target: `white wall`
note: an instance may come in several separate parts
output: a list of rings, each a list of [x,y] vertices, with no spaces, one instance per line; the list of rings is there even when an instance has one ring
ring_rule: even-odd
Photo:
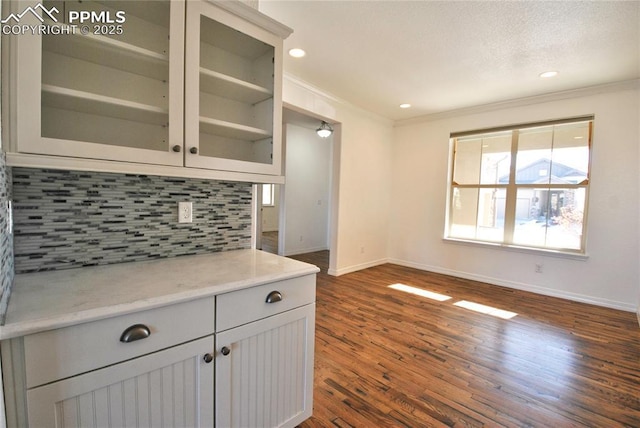
[[[391,121],[364,111],[335,98],[289,76],[285,76],[283,88],[283,101],[289,105],[339,123],[335,128],[334,137],[334,151],[333,193],[337,199],[335,205],[331,207],[334,234],[331,238],[331,256],[329,273],[338,275],[386,262],[387,258],[387,232],[389,227],[391,176],[391,157],[393,130]]]
[[[331,153],[332,137],[325,139],[319,137],[314,130],[290,124],[285,124],[286,157],[285,166],[286,183],[283,187],[284,199],[284,244],[282,254],[289,255],[325,250],[329,248],[329,208],[331,181]]]
[[[395,129],[393,159],[392,209],[389,232],[389,252],[391,261],[428,270],[466,277],[501,285],[633,311],[637,309],[639,277],[639,180],[638,167],[640,134],[638,125],[640,92],[637,83],[609,87],[606,91],[578,91],[554,97],[539,97],[535,104],[514,103],[508,108],[422,122],[402,124]],[[588,115],[595,115],[587,238],[588,258],[582,260],[548,255],[443,241],[449,157],[449,133],[454,132],[521,123]],[[535,263],[543,263],[543,273],[534,273]]]

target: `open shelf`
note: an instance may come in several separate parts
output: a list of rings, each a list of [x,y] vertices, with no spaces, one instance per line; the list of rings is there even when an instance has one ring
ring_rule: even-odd
[[[273,92],[266,88],[236,78],[231,76],[201,67],[200,70],[200,89],[205,92],[216,95],[221,97],[235,100],[250,104],[255,104],[273,97]]]
[[[255,141],[271,137],[271,134],[265,130],[244,125],[201,116],[199,120],[201,132],[239,140],[244,140]]]
[[[105,116],[139,122],[158,125],[166,125],[168,122],[168,109],[96,94],[50,85],[42,85],[42,105],[55,108]]]
[[[156,52],[112,38],[91,34],[85,35],[79,34],[57,35],[43,38],[43,46],[45,50],[126,71],[161,80],[168,79],[169,56]]]

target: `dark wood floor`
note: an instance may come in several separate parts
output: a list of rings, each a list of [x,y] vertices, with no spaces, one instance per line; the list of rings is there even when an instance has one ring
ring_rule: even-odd
[[[262,250],[274,254],[278,254],[278,231],[271,231],[267,232],[262,232]]]
[[[389,264],[338,277],[327,276],[328,251],[294,257],[322,267],[317,282],[317,296],[314,413],[301,427],[442,427],[447,426],[484,427],[640,427],[640,328],[635,314],[598,307],[425,272]],[[506,320],[454,306],[461,299],[518,313],[514,318]],[[451,296],[451,300],[440,302],[387,288],[393,283],[401,283]]]

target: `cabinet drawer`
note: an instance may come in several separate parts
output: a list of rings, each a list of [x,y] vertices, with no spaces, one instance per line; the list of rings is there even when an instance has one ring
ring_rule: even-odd
[[[214,332],[214,296],[187,302],[63,328],[30,335],[24,337],[26,380],[29,388],[99,368],[208,335]],[[125,343],[120,340],[124,331],[137,324],[141,324],[147,327],[150,333],[149,337]]]
[[[216,331],[222,331],[257,320],[298,307],[315,302],[316,275],[314,274],[262,285],[219,295],[216,298]],[[273,292],[278,292],[281,296],[281,300],[268,303],[266,298]]]

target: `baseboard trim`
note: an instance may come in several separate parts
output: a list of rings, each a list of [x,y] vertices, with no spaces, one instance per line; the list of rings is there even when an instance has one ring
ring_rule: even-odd
[[[391,258],[392,259],[381,259],[373,261],[338,269],[329,269],[327,273],[332,276],[339,276],[387,263],[390,263],[425,271],[443,274],[465,279],[473,280],[490,284],[534,293],[603,307],[630,312],[636,312],[640,327],[640,308],[633,305],[610,300],[563,291],[556,290],[524,283],[512,281],[507,281],[497,278],[465,272],[424,264]]]
[[[574,301],[630,312],[637,312],[639,322],[640,324],[640,309],[632,305],[614,301],[562,291],[547,288],[529,284],[512,281],[506,281],[501,279],[465,272],[448,269],[435,266],[395,259],[389,259],[387,263],[391,263],[426,271],[448,275],[461,278],[473,280],[490,284],[548,296],[561,298]]]
[[[364,263],[343,268],[337,269],[329,269],[328,274],[332,276],[339,276],[357,271],[368,268],[373,267],[384,264],[389,263],[389,259],[381,259]]]
[[[286,251],[284,255],[285,256],[292,256],[296,255],[309,253],[329,250],[329,248],[325,246],[321,246],[323,247],[308,248],[304,249],[299,249],[291,251]]]

